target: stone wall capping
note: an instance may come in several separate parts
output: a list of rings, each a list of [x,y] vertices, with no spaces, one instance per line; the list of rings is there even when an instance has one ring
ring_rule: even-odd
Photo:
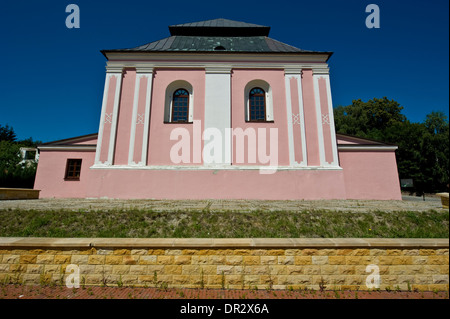
[[[434,248],[449,248],[449,238],[408,238],[404,239],[398,238],[52,238],[0,237],[0,247],[8,248],[31,247],[50,247],[73,248],[77,247],[112,248],[214,248],[325,248],[345,247],[350,248],[364,247],[369,248],[387,248],[392,247],[415,248],[433,247]]]

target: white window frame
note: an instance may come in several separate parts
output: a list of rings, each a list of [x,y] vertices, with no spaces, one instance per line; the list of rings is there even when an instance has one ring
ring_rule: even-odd
[[[245,87],[244,93],[245,105],[245,120],[250,123],[250,104],[249,97],[250,91],[254,88],[259,87],[265,91],[265,99],[266,107],[265,114],[266,116],[265,121],[269,122],[274,121],[273,106],[273,97],[271,86],[264,80],[257,79],[249,82]]]
[[[165,99],[164,120],[165,123],[172,123],[172,115],[173,95],[177,89],[185,89],[189,94],[189,98],[188,123],[193,123],[193,114],[194,96],[193,89],[192,85],[188,82],[184,80],[177,80],[172,82],[167,86],[166,91]],[[181,124],[184,122],[175,122]]]

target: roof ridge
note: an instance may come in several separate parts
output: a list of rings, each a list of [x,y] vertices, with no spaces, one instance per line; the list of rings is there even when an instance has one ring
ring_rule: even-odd
[[[234,20],[223,18],[217,18],[215,19],[214,19],[199,21],[185,23],[173,25],[170,25],[169,28],[172,27],[215,27],[219,28],[224,27],[238,27],[261,28],[267,28],[267,26],[250,23],[241,21]],[[218,25],[218,22],[225,22],[226,25]]]

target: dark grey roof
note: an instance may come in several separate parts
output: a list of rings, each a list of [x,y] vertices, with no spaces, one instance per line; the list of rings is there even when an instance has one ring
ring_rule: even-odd
[[[267,37],[260,36],[252,37],[212,37],[190,36],[172,36],[160,40],[133,48],[118,50],[109,50],[112,51],[130,51],[135,52],[142,51],[146,52],[153,51],[194,51],[211,52],[215,51],[238,52],[313,52],[300,49]]]
[[[106,52],[236,52],[287,53],[312,53],[327,54],[329,58],[332,52],[319,52],[300,49],[273,39],[268,37],[270,27],[225,19],[215,19],[169,26],[171,36],[163,39],[132,48],[105,50],[100,51],[106,56]]]
[[[267,28],[267,26],[265,26],[249,23],[231,20],[227,19],[219,18],[220,19],[215,19],[196,22],[187,23],[174,25],[169,26],[169,28],[174,27],[258,27]]]
[[[193,35],[198,36],[268,36],[270,31],[270,27],[266,26],[231,20],[221,18],[217,19],[196,22],[173,25],[169,26],[169,31],[172,36],[178,35],[191,36]]]

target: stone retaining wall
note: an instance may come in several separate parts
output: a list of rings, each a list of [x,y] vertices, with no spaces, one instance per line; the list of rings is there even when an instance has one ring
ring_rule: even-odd
[[[449,278],[449,239],[100,239],[10,238],[0,238],[0,282],[39,285],[52,283],[63,284],[70,273],[66,273],[66,267],[71,264],[79,267],[81,285],[119,285],[205,288],[238,288],[279,289],[298,288],[319,289],[322,284],[328,289],[354,289],[367,290],[366,281],[369,275],[376,275],[373,268],[368,269],[367,265],[375,265],[380,275],[380,289],[418,289],[423,291],[448,290]]]

